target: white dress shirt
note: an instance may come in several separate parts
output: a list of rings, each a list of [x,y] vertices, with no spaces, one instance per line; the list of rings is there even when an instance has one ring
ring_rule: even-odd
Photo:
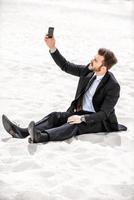
[[[104,76],[104,75],[100,76],[96,76],[96,78],[90,87],[86,92],[83,97],[82,105],[82,109],[86,111],[95,112],[95,110],[93,106],[92,100],[96,90],[100,82]]]

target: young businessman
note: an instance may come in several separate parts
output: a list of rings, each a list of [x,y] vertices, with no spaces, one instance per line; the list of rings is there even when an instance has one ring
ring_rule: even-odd
[[[12,123],[4,114],[2,118],[3,125],[7,132],[16,138],[24,138],[30,135],[29,142],[36,143],[52,141],[61,141],[72,137],[81,134],[102,132],[121,131],[128,130],[125,126],[118,124],[117,119],[114,108],[119,98],[120,90],[120,86],[114,76],[109,70],[113,65],[117,63],[117,60],[113,52],[107,49],[103,48],[99,49],[97,54],[91,61],[87,66],[74,64],[69,62],[62,56],[58,50],[55,45],[55,38],[49,38],[46,34],[44,40],[49,49],[51,55],[56,64],[64,71],[68,73],[79,77],[79,80],[75,98],[66,112],[52,112],[36,123],[32,121],[27,128],[21,128]]]

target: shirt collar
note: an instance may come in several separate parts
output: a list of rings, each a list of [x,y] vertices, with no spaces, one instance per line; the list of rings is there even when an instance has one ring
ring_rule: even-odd
[[[102,79],[105,75],[103,75],[97,76],[96,74],[96,80],[98,81]]]

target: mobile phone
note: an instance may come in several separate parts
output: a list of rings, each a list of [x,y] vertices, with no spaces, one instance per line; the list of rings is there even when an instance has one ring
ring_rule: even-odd
[[[48,28],[48,32],[47,36],[50,38],[54,37],[53,36],[54,31],[54,27],[50,27]]]

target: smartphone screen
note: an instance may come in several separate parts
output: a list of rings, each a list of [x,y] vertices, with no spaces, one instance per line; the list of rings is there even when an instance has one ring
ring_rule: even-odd
[[[54,27],[49,27],[48,30],[48,37],[51,38],[53,37]]]

